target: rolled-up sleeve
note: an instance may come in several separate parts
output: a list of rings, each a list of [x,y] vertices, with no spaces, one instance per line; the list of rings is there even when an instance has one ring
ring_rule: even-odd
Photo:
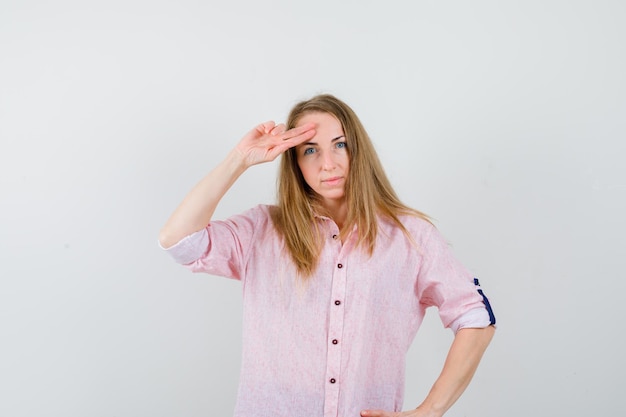
[[[432,227],[431,233],[424,245],[424,262],[420,270],[418,281],[418,295],[421,303],[427,306],[434,306],[438,308],[439,315],[445,327],[452,329],[455,333],[462,328],[483,328],[495,323],[495,318],[489,302],[478,285],[478,281],[453,254],[448,244],[436,228]]]
[[[467,328],[484,328],[496,322],[491,322],[489,313],[486,308],[476,308],[465,313],[450,324],[449,328],[455,333],[462,329]]]
[[[241,214],[233,216],[225,220],[211,221],[205,228],[186,237],[171,247],[165,250],[179,263],[194,272],[202,272],[234,279],[242,279],[250,249],[254,242],[257,227],[260,218],[267,217],[267,209],[262,206],[258,206]]]
[[[159,244],[160,247],[170,254],[175,261],[180,264],[185,265],[189,264],[199,259],[203,254],[208,244],[208,233],[206,229],[202,229],[182,239],[177,243],[169,248],[165,249]]]

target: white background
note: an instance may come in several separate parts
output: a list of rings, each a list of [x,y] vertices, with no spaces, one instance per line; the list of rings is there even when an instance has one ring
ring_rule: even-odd
[[[625,292],[626,132],[626,7],[624,1],[223,1],[1,1],[0,18],[0,415],[4,417],[41,416],[231,416],[239,373],[241,303],[239,282],[192,273],[175,264],[156,244],[157,232],[183,196],[253,125],[269,119],[283,121],[293,103],[321,92],[333,93],[355,108],[372,137],[399,195],[407,203],[431,215],[453,246],[455,253],[479,278],[496,311],[499,329],[470,388],[447,415],[493,417],[625,415],[623,396]],[[418,406],[438,373],[452,337],[431,310],[409,354],[405,409]],[[267,164],[247,172],[224,199],[215,216],[221,218],[274,199],[276,164]]]

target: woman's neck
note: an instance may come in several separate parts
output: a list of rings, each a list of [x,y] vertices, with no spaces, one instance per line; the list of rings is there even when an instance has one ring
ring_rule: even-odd
[[[324,202],[324,207],[328,213],[328,214],[337,225],[340,231],[343,227],[347,218],[348,210],[348,206],[346,201],[343,199],[340,201],[332,200],[328,200]]]

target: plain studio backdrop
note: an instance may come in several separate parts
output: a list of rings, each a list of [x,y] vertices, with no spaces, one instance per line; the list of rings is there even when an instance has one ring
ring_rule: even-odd
[[[621,332],[625,315],[626,188],[626,7],[623,1],[221,1],[4,1],[0,6],[0,411],[2,417],[80,417],[229,416],[234,408],[241,353],[241,287],[237,281],[188,272],[157,247],[157,232],[189,189],[227,154],[245,132],[264,120],[284,121],[291,105],[318,93],[334,93],[353,107],[368,130],[399,196],[407,203],[431,215],[457,255],[480,280],[496,311],[499,329],[469,389],[447,415],[493,417],[626,415],[622,393],[626,345]],[[430,311],[408,354],[405,410],[419,405],[439,372],[453,334],[442,326],[435,309]],[[259,203],[274,202],[277,162],[250,168],[225,197],[214,218],[223,218]]]

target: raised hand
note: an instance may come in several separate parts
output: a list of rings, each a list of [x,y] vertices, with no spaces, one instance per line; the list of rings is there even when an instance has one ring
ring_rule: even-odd
[[[283,123],[277,125],[272,121],[268,121],[257,126],[245,135],[240,141],[235,149],[243,158],[247,167],[257,164],[274,160],[277,156],[284,152],[288,149],[306,141],[315,135],[314,124],[310,123],[288,130]]]

